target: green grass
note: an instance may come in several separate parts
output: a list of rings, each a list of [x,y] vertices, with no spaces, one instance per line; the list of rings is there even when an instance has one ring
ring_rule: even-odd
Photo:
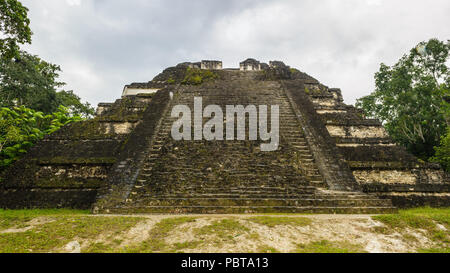
[[[232,239],[251,230],[247,227],[246,227],[237,221],[233,219],[224,219],[218,220],[213,222],[209,225],[196,229],[195,233],[198,235],[209,235],[213,234],[217,236],[222,239]]]
[[[174,243],[173,246],[176,251],[179,251],[185,249],[193,249],[202,244],[202,242],[200,241],[185,241],[187,242],[178,243]]]
[[[123,234],[145,218],[139,217],[113,216],[91,216],[89,211],[81,210],[53,209],[49,210],[0,210],[0,248],[0,253],[55,252],[62,251],[66,244],[75,240],[82,244],[82,252],[181,252],[185,250],[200,249],[207,246],[221,247],[225,244],[232,245],[237,244],[241,238],[257,244],[256,251],[262,253],[279,252],[262,241],[260,234],[249,228],[247,224],[254,223],[272,228],[279,226],[306,226],[312,224],[312,219],[305,217],[292,217],[268,215],[245,217],[241,219],[230,217],[223,219],[211,219],[208,225],[197,227],[183,224],[197,221],[195,217],[171,217],[163,219],[154,225],[148,234],[147,240],[123,247]],[[388,234],[398,232],[403,236],[403,240],[413,243],[420,243],[410,230],[421,230],[433,243],[416,251],[426,253],[450,253],[450,208],[435,209],[431,208],[417,208],[419,209],[400,210],[398,214],[372,216],[373,219],[382,222],[383,226],[375,227],[372,231]],[[363,247],[345,241],[339,242],[324,240],[309,243],[296,245],[295,252],[304,253],[315,253],[319,252],[334,253],[363,252]],[[192,232],[196,239],[185,239],[176,243],[171,243],[166,239],[175,231],[183,233]],[[16,229],[16,232],[1,233],[7,229]],[[29,222],[37,218],[44,220],[39,222]],[[19,230],[27,226],[28,230]]]
[[[30,230],[24,232],[0,234],[0,252],[3,253],[52,252],[56,251],[75,239],[80,241],[97,238],[101,234],[107,237],[111,238],[115,235],[119,234],[137,224],[143,218],[133,217],[101,217],[77,216],[50,216],[53,221],[42,225],[37,226]],[[87,249],[88,253],[93,249]]]
[[[428,238],[437,244],[438,248],[431,248],[430,251],[434,251],[438,249],[443,250],[448,250],[450,246],[450,208],[414,208],[416,209],[399,210],[398,214],[383,215],[373,216],[372,219],[382,222],[385,226],[374,228],[374,231],[385,234],[389,234],[396,232],[404,233],[407,228],[424,230]],[[407,238],[413,240],[411,235],[403,234],[404,239],[411,241]],[[446,230],[439,229],[438,224],[443,226]],[[426,249],[421,251],[427,251]]]
[[[137,246],[125,248],[125,252],[138,253],[165,252],[173,252],[180,249],[183,249],[183,245],[178,245],[172,246],[167,243],[165,239],[174,229],[185,223],[194,222],[197,220],[193,217],[177,217],[173,218],[168,218],[164,219],[159,222],[150,230],[149,234],[149,238]]]
[[[253,236],[255,235],[249,234],[250,229],[239,222],[233,219],[221,219],[213,222],[209,225],[194,229],[194,234],[200,238],[206,241],[210,242],[214,245],[218,247],[222,246],[225,243],[235,243],[237,238],[242,235]]]
[[[450,253],[450,248],[448,247],[446,248],[435,248],[419,249],[418,252],[421,253]]]
[[[260,224],[265,225],[269,227],[274,227],[278,225],[282,225],[301,226],[306,226],[311,224],[312,220],[308,218],[302,217],[276,217],[260,216],[256,216],[258,217],[253,217],[246,219],[249,221]]]
[[[332,242],[325,240],[313,242],[306,244],[298,244],[297,249],[293,252],[298,253],[361,253],[365,252],[361,245],[352,244],[348,242]]]
[[[6,229],[13,228],[22,228],[27,226],[27,222],[31,221],[33,218],[47,216],[56,216],[79,215],[86,215],[90,213],[88,210],[81,210],[59,209],[41,209],[19,210],[6,210],[0,209],[0,231]]]
[[[400,229],[411,228],[429,230],[436,230],[436,224],[442,224],[446,229],[450,228],[450,208],[437,209],[435,208],[418,208],[416,209],[401,210],[396,214],[381,215],[373,216],[372,218],[383,223],[388,227],[392,229]]]
[[[432,229],[436,227],[436,223],[442,224],[447,227],[450,227],[450,208],[441,209],[429,208],[416,208],[418,209],[399,210],[398,214],[393,214],[373,216],[372,218],[379,221],[383,223],[391,228],[398,228],[402,229],[407,227],[425,229]]]
[[[281,251],[279,251],[275,248],[271,247],[267,245],[261,245],[260,247],[259,245],[256,251],[256,253],[278,253]]]

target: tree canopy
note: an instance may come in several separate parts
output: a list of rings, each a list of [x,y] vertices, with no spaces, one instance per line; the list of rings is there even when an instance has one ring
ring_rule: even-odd
[[[23,105],[29,108],[48,113],[55,111],[59,105],[56,105],[56,88],[61,87],[64,83],[57,81],[58,76],[59,78],[60,67],[45,61],[36,56],[20,51],[17,56],[11,59],[6,59],[0,60],[0,102],[3,107],[11,107]]]
[[[69,123],[82,120],[81,116],[69,114],[68,109],[61,105],[56,111],[51,114],[45,115],[44,113],[21,106],[22,107],[4,108],[0,108],[0,171],[21,157],[35,143],[46,135],[52,133]]]
[[[94,114],[94,110],[89,103],[82,103],[80,98],[71,91],[57,91],[58,88],[62,87],[65,83],[58,81],[59,74],[61,71],[60,66],[52,64],[41,59],[37,56],[29,54],[24,51],[19,51],[18,55],[11,59],[6,59],[0,60],[0,105],[4,107],[12,107],[22,105],[35,110],[43,112],[47,114],[56,111],[60,105],[62,105],[69,108],[69,112],[75,114],[85,117],[89,117]]]
[[[14,57],[19,52],[19,44],[31,43],[32,32],[29,26],[30,22],[28,18],[28,9],[22,5],[18,0],[0,0],[0,33],[2,34],[0,40],[0,56],[7,59]]]
[[[61,70],[59,66],[45,61],[35,55],[30,54],[20,49],[21,44],[31,43],[31,30],[29,26],[28,9],[16,0],[0,0],[0,172],[6,167],[22,156],[34,143],[43,138],[46,134],[50,134],[67,124],[87,118],[94,114],[94,108],[88,103],[82,103],[79,97],[72,91],[57,90],[65,84],[58,80]]]
[[[357,101],[356,105],[364,110],[367,116],[380,119],[393,139],[404,146],[412,153],[425,160],[432,156],[435,152],[434,147],[439,145],[441,138],[446,132],[446,113],[449,109],[446,100],[450,93],[450,76],[447,62],[449,57],[450,41],[444,42],[433,38],[428,41],[420,43],[406,54],[393,66],[388,66],[382,63],[379,70],[375,75],[375,91],[369,95],[361,98]]]

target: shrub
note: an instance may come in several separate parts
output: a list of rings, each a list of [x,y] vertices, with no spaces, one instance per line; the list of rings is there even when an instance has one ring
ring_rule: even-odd
[[[440,146],[435,147],[435,151],[436,151],[435,155],[431,159],[432,162],[435,162],[440,163],[443,168],[448,172],[450,172],[450,127],[448,127],[447,130],[447,134],[442,137],[441,139]]]
[[[218,75],[214,72],[209,70],[205,70],[193,68],[187,68],[185,76],[182,82],[180,83],[185,84],[187,84],[198,85],[203,83],[204,82],[216,79],[218,78]]]
[[[21,106],[22,107],[6,108],[0,108],[0,171],[17,160],[31,148],[35,143],[46,135],[53,133],[68,123],[83,120],[79,115],[70,116],[66,107],[60,106],[57,111],[49,115],[45,115],[41,112],[37,111]]]

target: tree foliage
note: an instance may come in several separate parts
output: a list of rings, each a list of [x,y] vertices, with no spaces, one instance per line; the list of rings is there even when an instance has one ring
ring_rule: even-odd
[[[21,50],[18,55],[11,59],[6,59],[0,60],[0,105],[4,107],[11,107],[23,105],[26,107],[49,114],[57,110],[60,105],[68,107],[71,113],[88,117],[93,116],[94,110],[88,103],[82,103],[79,97],[75,95],[72,91],[56,91],[59,87],[64,86],[63,82],[58,81],[59,74],[61,70],[59,66],[47,62],[34,55],[29,54]]]
[[[0,102],[3,107],[11,107],[23,105],[29,108],[47,113],[55,111],[58,107],[56,100],[56,88],[61,87],[64,83],[57,81],[58,76],[59,78],[60,67],[45,61],[36,56],[20,51],[18,56],[8,60],[1,60],[0,67]]]
[[[393,139],[404,146],[411,152],[423,159],[427,159],[435,153],[433,147],[439,145],[441,137],[445,134],[447,125],[445,117],[448,106],[444,98],[449,95],[450,83],[450,76],[447,64],[450,47],[450,41],[444,42],[431,38],[429,41],[420,43],[391,67],[382,63],[379,70],[375,75],[375,91],[369,95],[358,99],[356,106],[364,110],[367,116],[380,119]]]
[[[432,161],[435,162],[440,163],[444,169],[448,172],[450,172],[450,126],[447,130],[447,134],[446,135],[442,137],[441,141],[440,146],[435,147],[436,152],[434,157],[432,157]]]
[[[20,44],[31,43],[31,37],[32,33],[29,27],[28,9],[16,0],[0,0],[0,141],[0,171],[21,157],[35,143],[46,135],[54,132],[69,123],[81,120],[85,117],[93,116],[94,110],[89,103],[82,103],[79,97],[71,91],[56,91],[65,84],[57,80],[61,71],[59,66],[50,63],[19,49]]]
[[[19,50],[19,44],[31,43],[31,37],[32,33],[29,26],[30,22],[28,18],[28,9],[22,5],[18,0],[0,0],[0,54],[2,58],[9,59],[15,56]]]
[[[62,105],[68,108],[69,113],[72,115],[78,115],[84,118],[89,118],[95,114],[95,111],[93,107],[88,102],[84,103],[82,103],[80,97],[79,97],[72,91],[64,91],[64,90],[56,93],[56,104],[58,105]]]
[[[11,164],[27,152],[27,150],[46,135],[50,134],[70,123],[82,120],[81,116],[75,115],[71,115],[66,107],[61,106],[54,113],[46,115],[42,112],[36,111],[23,106],[11,108],[0,108],[0,170]]]

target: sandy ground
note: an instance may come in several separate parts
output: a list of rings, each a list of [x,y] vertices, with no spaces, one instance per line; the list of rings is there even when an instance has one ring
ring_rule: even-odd
[[[425,230],[409,229],[390,232],[386,234],[377,231],[385,225],[372,219],[371,215],[252,215],[189,215],[88,215],[83,217],[143,217],[136,225],[125,231],[112,236],[106,232],[88,240],[76,238],[64,247],[54,251],[76,253],[84,250],[95,244],[113,245],[115,250],[128,247],[139,246],[142,242],[151,240],[150,235],[156,224],[164,219],[187,216],[196,220],[179,224],[163,237],[164,243],[170,247],[170,251],[210,253],[223,252],[233,253],[248,252],[267,252],[271,251],[284,252],[295,252],[299,244],[306,245],[326,240],[341,248],[346,248],[350,245],[356,246],[358,252],[380,253],[405,252],[414,252],[422,248],[432,248],[436,244],[429,237]],[[309,224],[301,225],[289,223],[270,226],[247,219],[255,216],[274,217],[296,217],[307,218],[311,220]],[[245,228],[222,232],[222,235],[214,233],[199,233],[199,229],[209,226],[223,219],[232,219]],[[45,217],[37,217],[27,223],[27,227],[4,229],[1,233],[12,233],[25,232],[53,220]],[[443,225],[437,225],[440,230],[447,231]],[[114,246],[113,241],[120,242]],[[178,244],[184,246],[176,248]]]
[[[362,251],[373,253],[398,252],[412,252],[420,248],[432,247],[433,243],[426,235],[425,231],[408,229],[401,233],[396,232],[389,234],[383,234],[375,231],[374,228],[383,226],[383,224],[372,219],[370,215],[303,215],[299,216],[287,215],[262,215],[270,217],[302,217],[312,219],[311,224],[305,226],[287,225],[279,225],[272,227],[245,220],[259,215],[135,215],[126,217],[143,217],[147,218],[125,233],[120,235],[115,238],[123,240],[121,246],[132,245],[148,239],[149,233],[156,223],[163,219],[184,216],[193,217],[197,220],[179,226],[164,240],[170,244],[200,241],[204,242],[199,246],[189,249],[183,249],[182,252],[254,252],[261,251],[261,246],[274,249],[280,252],[294,252],[298,244],[306,244],[325,240],[338,243],[347,243],[361,246]],[[195,231],[220,219],[234,219],[251,230],[240,234],[235,234],[233,239],[219,242],[211,235],[199,236]],[[100,236],[96,242],[104,241]],[[101,215],[112,217],[119,215]]]

